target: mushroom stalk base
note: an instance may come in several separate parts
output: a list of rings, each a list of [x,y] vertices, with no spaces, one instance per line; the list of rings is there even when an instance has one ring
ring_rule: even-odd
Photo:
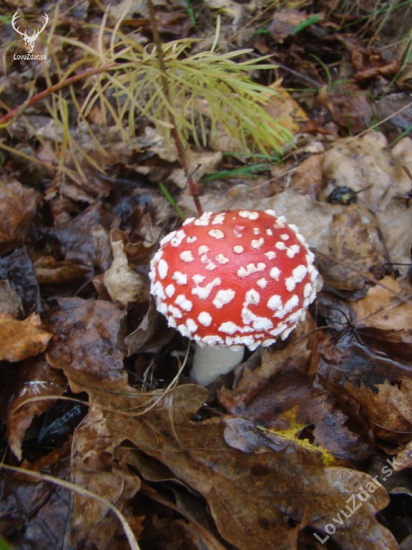
[[[203,346],[196,345],[192,369],[189,377],[195,382],[202,385],[208,385],[221,375],[229,372],[235,367],[242,362],[244,354],[244,348],[219,347]]]

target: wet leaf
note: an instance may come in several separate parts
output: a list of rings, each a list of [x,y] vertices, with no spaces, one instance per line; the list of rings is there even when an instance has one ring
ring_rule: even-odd
[[[412,431],[410,424],[410,390],[412,369],[409,358],[400,353],[400,357],[397,361],[391,353],[388,357],[383,349],[376,348],[374,339],[367,339],[374,345],[370,347],[363,340],[362,333],[343,333],[337,349],[330,344],[321,346],[320,353],[319,380],[328,391],[333,394],[338,404],[349,418],[348,423],[364,439],[374,443],[375,439],[387,440],[402,446],[411,439]],[[387,453],[393,452],[388,445]],[[401,345],[402,352],[405,346]]]
[[[168,343],[175,334],[175,330],[167,326],[167,322],[163,316],[157,312],[153,299],[151,298],[149,302],[149,307],[146,313],[135,330],[126,336],[125,341],[129,356],[139,351],[150,352],[156,352],[162,346]]]
[[[123,354],[118,347],[118,337],[124,315],[113,303],[103,301],[85,300],[78,298],[58,299],[59,306],[49,312],[45,318],[45,323],[55,335],[46,358],[52,367],[62,369],[69,380],[73,391],[83,391],[91,387],[99,388],[103,390],[119,391],[126,387],[126,376],[123,364]]]
[[[70,516],[70,496],[67,490],[45,481],[33,482],[33,479],[20,474],[6,475],[2,473],[0,480],[0,497],[2,504],[2,513],[0,517],[0,533],[16,548],[36,548],[36,550],[49,550],[53,548],[60,548],[65,536],[67,522]],[[33,463],[23,463],[23,467],[27,467],[35,471],[53,475],[62,479],[70,479],[70,450],[68,446],[63,446],[63,448],[50,453],[45,457]]]
[[[14,250],[6,256],[0,257],[0,279],[8,279],[12,288],[17,294],[21,300],[25,314],[27,315],[33,311],[42,311],[41,295],[38,283],[36,279],[34,269],[26,248],[22,247]]]
[[[348,418],[336,405],[335,401],[319,387],[314,388],[310,369],[317,369],[317,355],[314,351],[322,344],[323,338],[318,332],[308,339],[297,336],[295,342],[291,342],[283,349],[275,351],[264,350],[261,361],[257,366],[246,363],[242,374],[237,373],[234,389],[221,388],[218,393],[219,402],[231,413],[251,420],[260,424],[266,428],[278,431],[296,429],[295,437],[330,451],[335,457],[355,462],[363,461],[370,455],[367,446],[358,441],[358,434],[352,432],[346,425]]]
[[[42,397],[59,396],[67,389],[67,383],[65,377],[59,372],[52,369],[43,358],[27,360],[20,365],[17,372],[18,376],[14,386],[13,396],[8,405],[8,417],[7,421],[8,429],[8,440],[12,451],[20,461],[22,458],[22,450],[21,448],[25,433],[35,416],[39,416],[43,413],[51,408],[55,400],[51,399],[41,399]]]
[[[61,250],[65,260],[70,261],[77,262],[85,266],[94,266],[98,263],[102,253],[97,247],[99,242],[95,240],[93,233],[96,228],[101,227],[106,228],[110,226],[110,218],[100,202],[95,202],[92,206],[88,208],[82,213],[67,222],[58,225],[49,231],[49,235],[57,239],[60,244]]]
[[[63,197],[72,199],[74,201],[84,202],[90,204],[94,204],[97,198],[107,197],[112,190],[112,186],[107,180],[102,178],[99,174],[92,171],[88,171],[81,184],[65,179],[61,182],[60,178],[55,178],[52,184],[47,191],[46,196],[46,200],[51,200],[57,197]]]
[[[202,495],[207,501],[220,534],[230,543],[241,549],[253,550],[270,546],[285,550],[295,548],[297,536],[300,530],[311,525],[321,531],[335,513],[345,506],[348,497],[372,479],[368,475],[338,467],[324,469],[315,455],[292,444],[276,453],[262,442],[258,451],[251,454],[230,448],[224,441],[225,422],[218,418],[197,422],[191,420],[207,396],[207,391],[199,386],[188,385],[177,387],[142,417],[111,415],[107,416],[107,425],[116,445],[127,439],[135,443],[140,450],[165,464],[177,478]],[[388,499],[384,488],[376,489],[368,504],[342,526],[337,527],[336,540],[350,540],[353,548],[366,549],[386,547],[396,549],[396,543],[387,530],[378,524],[373,514],[387,505]],[[130,406],[136,406],[136,397],[130,401]],[[365,523],[369,526],[366,532],[361,525]]]

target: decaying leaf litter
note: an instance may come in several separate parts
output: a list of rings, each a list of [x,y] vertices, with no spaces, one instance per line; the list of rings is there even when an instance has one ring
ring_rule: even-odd
[[[196,56],[217,46],[216,55],[252,47],[237,62],[268,54],[274,70],[252,71],[252,78],[267,88],[264,110],[292,141],[263,155],[246,133],[241,140],[216,120],[205,97],[186,105],[183,91],[172,97],[187,149],[182,167],[166,114],[154,121],[150,109],[140,114],[129,96],[120,94],[122,82],[131,83],[133,68],[125,67],[123,76],[104,67],[103,58],[121,63],[144,51],[147,72],[157,66],[148,7],[135,1],[92,7],[87,3],[54,7],[27,1],[18,7],[26,14],[50,14],[50,31],[38,38],[34,50],[48,55],[48,62],[14,61],[12,53],[24,53],[24,44],[9,25],[16,6],[10,1],[1,9],[4,52],[1,72],[0,299],[2,438],[3,454],[1,531],[6,547],[61,548],[360,548],[407,548],[411,538],[412,343],[410,206],[412,162],[408,33],[402,26],[412,8],[408,4],[355,2],[350,9],[338,2],[285,2],[249,5],[239,21],[236,3],[157,3],[157,27],[165,45],[182,38],[199,39],[187,52]],[[285,341],[247,355],[235,371],[206,389],[189,382],[191,348],[154,308],[148,292],[148,265],[161,236],[198,212],[185,183],[192,170],[203,211],[272,209],[298,226],[313,251],[324,284],[308,317]],[[221,15],[218,42],[214,45],[217,16]],[[147,105],[152,95],[143,93],[138,102]],[[103,59],[90,65],[97,50]],[[73,79],[59,88],[62,79]]]

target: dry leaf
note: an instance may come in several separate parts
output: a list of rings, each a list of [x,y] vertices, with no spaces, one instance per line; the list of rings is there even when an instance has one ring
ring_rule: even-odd
[[[53,285],[64,284],[79,280],[89,274],[91,270],[74,262],[58,261],[51,256],[41,256],[33,265],[37,280],[41,285]]]
[[[360,89],[354,82],[346,81],[329,88],[324,86],[318,94],[318,99],[331,114],[333,120],[338,124],[349,134],[356,134],[361,132],[372,123],[373,115],[370,101],[367,94]]]
[[[52,334],[43,330],[41,321],[38,314],[32,313],[29,317],[22,321],[17,320],[8,315],[0,314],[0,360],[6,360],[12,362],[17,362],[42,353],[46,348],[52,336]]]
[[[404,449],[397,454],[395,459],[397,463],[399,465],[398,469],[400,470],[408,468],[412,468],[412,441],[410,441],[405,447]]]
[[[115,240],[115,234],[112,230],[111,235],[111,245],[113,253],[113,261],[110,267],[104,274],[103,280],[107,290],[114,302],[117,302],[126,308],[130,303],[142,302],[146,301],[148,296],[148,285],[146,280],[141,275],[130,268],[128,263],[128,259],[124,251],[124,244],[122,240]]]
[[[360,414],[367,419],[368,423],[373,427],[377,437],[388,440],[392,440],[396,442],[402,439],[401,434],[404,434],[404,438],[409,439],[412,431],[412,380],[403,377],[394,385],[387,381],[382,384],[375,384],[373,389],[369,388],[362,384],[359,387],[348,382],[345,385],[346,393],[354,399],[360,404],[361,408]]]
[[[295,28],[307,20],[310,17],[303,12],[296,9],[279,8],[274,11],[273,20],[269,30],[272,37],[276,43],[283,43],[286,38],[292,35]]]
[[[408,282],[404,279],[397,279],[387,276],[381,280],[379,284],[369,288],[367,295],[362,299],[352,304],[352,308],[356,316],[358,326],[366,326],[388,331],[395,331],[399,333],[399,339],[402,341],[411,341],[407,336],[412,330],[412,290]]]
[[[71,468],[73,482],[112,503],[122,512],[128,500],[132,498],[140,488],[140,478],[129,471],[126,465],[127,451],[116,450],[107,428],[106,423],[99,406],[93,406],[75,431],[73,438]],[[101,502],[75,494],[73,498],[73,504],[71,528],[69,538],[72,547],[84,545],[105,550],[109,547],[119,526],[118,519]]]
[[[371,131],[362,137],[338,144],[325,154],[324,161],[324,176],[327,182],[324,194],[325,198],[335,187],[346,186],[356,191],[364,190],[358,196],[358,200],[363,203],[374,212],[385,210],[390,202],[398,196],[407,196],[411,187],[411,180],[407,175],[401,163],[389,150],[386,138],[378,132]]]
[[[374,276],[378,279],[385,274],[386,250],[380,238],[380,233],[376,218],[370,211],[360,204],[354,204],[347,206],[331,205],[331,210],[334,214],[327,244],[329,251],[327,255],[319,258],[321,263],[325,286],[350,291],[364,288],[366,282],[370,282],[370,277]]]
[[[323,183],[322,173],[323,165],[323,155],[315,154],[311,154],[298,165],[291,173],[291,188],[298,188],[302,193],[307,194],[314,200],[316,200]]]
[[[410,258],[411,237],[407,229],[412,225],[412,208],[407,208],[407,201],[412,185],[411,169],[412,165],[412,141],[407,138],[398,143],[392,151],[389,150],[386,138],[378,132],[369,132],[364,136],[336,146],[325,154],[324,175],[327,181],[327,185],[321,196],[325,199],[334,188],[341,186],[347,186],[356,191],[363,191],[358,194],[358,202],[364,204],[376,214],[383,242],[389,255],[388,261],[396,264],[407,264],[403,266],[397,265],[393,267],[402,273],[406,273]]]
[[[274,121],[294,134],[298,132],[302,123],[308,120],[307,114],[284,88],[280,87],[278,81],[268,87],[276,91],[278,95],[271,95],[264,105],[264,110],[271,115]]]
[[[187,169],[189,173],[193,173],[192,177],[194,182],[198,182],[203,175],[217,170],[222,160],[222,153],[219,151],[193,152],[189,150],[186,154],[187,158]],[[183,169],[179,168],[174,168],[169,177],[170,180],[182,189],[186,187],[188,179]]]
[[[7,178],[3,172],[0,176],[0,254],[3,255],[20,245],[25,241],[28,231],[37,209],[36,198],[36,194],[34,190],[23,186],[15,179]]]
[[[19,296],[14,289],[10,286],[10,282],[7,280],[0,279],[0,315],[3,314],[15,317],[21,316],[23,312],[22,302]]]

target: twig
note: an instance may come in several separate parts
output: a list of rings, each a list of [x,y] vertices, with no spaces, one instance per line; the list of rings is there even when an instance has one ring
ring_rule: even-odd
[[[40,101],[51,94],[60,90],[67,86],[69,86],[78,81],[112,69],[114,68],[119,69],[119,64],[113,64],[111,65],[87,70],[51,86],[29,98],[26,102],[12,110],[2,117],[0,119],[0,127],[8,123],[12,119],[22,114],[25,109]]]
[[[195,184],[191,174],[189,174],[184,147],[180,139],[177,129],[176,122],[174,118],[173,113],[169,111],[169,120],[172,125],[171,133],[175,144],[178,158],[188,181],[190,191],[192,196],[199,216],[201,216],[203,212]],[[167,77],[167,70],[165,65],[162,45],[156,20],[156,16],[152,0],[147,0],[147,3],[149,11],[149,17],[158,58],[161,76],[161,80],[163,92],[168,102],[171,103],[169,89],[169,85]]]
[[[95,500],[105,507],[109,508],[117,517],[121,523],[129,545],[132,550],[140,550],[140,547],[132,530],[125,517],[116,506],[115,506],[109,501],[81,486],[68,481],[57,478],[49,475],[19,467],[16,467],[0,463],[0,470],[4,469],[31,477],[37,480],[49,482],[74,492],[77,494],[86,498],[91,498]]]

